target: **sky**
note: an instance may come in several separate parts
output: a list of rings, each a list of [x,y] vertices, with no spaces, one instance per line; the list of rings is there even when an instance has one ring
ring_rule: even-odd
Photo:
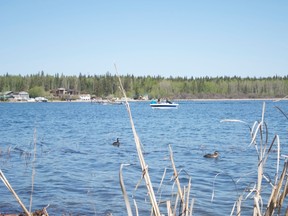
[[[288,76],[288,0],[269,1],[265,0],[154,0],[60,0],[0,0],[0,75],[8,74],[13,75],[27,75],[36,74],[43,70],[45,74],[54,75],[58,73],[68,76],[77,75],[103,75],[107,73],[114,74],[140,76],[187,77],[211,77],[224,76],[257,77]]]

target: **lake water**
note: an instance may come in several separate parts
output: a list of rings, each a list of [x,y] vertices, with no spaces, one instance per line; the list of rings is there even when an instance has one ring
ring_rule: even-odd
[[[150,206],[144,180],[140,181],[142,175],[128,114],[125,105],[103,105],[87,103],[58,103],[0,103],[0,132],[0,159],[1,169],[25,205],[29,210],[33,166],[35,166],[33,201],[32,210],[41,209],[49,204],[48,211],[49,215],[127,215],[126,209],[119,182],[119,170],[121,164],[131,164],[123,168],[123,177],[132,208],[134,209],[133,197],[136,201],[140,215],[150,215]],[[169,145],[171,145],[177,170],[181,171],[179,176],[181,187],[187,186],[189,177],[192,177],[190,197],[195,199],[193,215],[229,215],[234,203],[241,194],[245,197],[242,203],[242,215],[251,215],[253,205],[252,196],[246,198],[247,190],[255,185],[257,174],[257,154],[254,146],[249,146],[251,139],[248,125],[252,127],[255,121],[261,120],[263,101],[259,100],[242,101],[181,101],[178,110],[154,110],[149,107],[149,102],[131,102],[130,106],[136,130],[143,146],[145,160],[149,167],[150,177],[158,200],[173,199],[171,195],[176,189],[171,179],[173,175],[169,158]],[[287,101],[274,102],[266,101],[265,120],[269,131],[268,144],[271,143],[275,134],[280,135],[281,154],[288,154],[287,139],[288,120],[275,106],[281,108],[283,112],[288,113]],[[7,188],[0,181],[0,213],[7,213],[23,212]],[[264,173],[273,180],[276,168],[276,152],[272,152],[267,162]],[[220,152],[219,159],[207,159],[202,156],[207,153],[211,153],[216,150]],[[272,190],[268,183],[263,183],[263,200],[267,202],[267,194]],[[224,119],[237,119],[247,122],[249,125],[233,122],[219,122]],[[118,137],[122,145],[118,148],[111,145]],[[160,205],[161,213],[167,214],[166,204]],[[36,161],[33,164],[33,151],[36,142]],[[165,168],[166,172],[160,189],[160,184]],[[282,156],[280,170],[284,161]],[[215,195],[211,201],[213,190]],[[276,150],[276,145],[272,148]]]

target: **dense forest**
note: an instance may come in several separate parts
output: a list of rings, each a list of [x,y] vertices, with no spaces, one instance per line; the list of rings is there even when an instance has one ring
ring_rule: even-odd
[[[172,99],[209,99],[232,98],[238,99],[245,98],[280,98],[288,95],[288,76],[282,77],[277,76],[262,78],[243,78],[235,76],[233,77],[202,77],[198,78],[192,77],[172,77],[166,78],[159,76],[142,76],[126,75],[121,77],[122,83],[126,92],[128,97],[137,98],[140,96],[147,95],[151,98],[159,98],[168,97]],[[108,72],[103,75],[84,75],[80,73],[79,76],[68,76],[56,74],[54,76],[46,74],[42,71],[37,74],[24,76],[20,75],[9,75],[8,73],[0,76],[0,92],[11,91],[15,92],[26,91],[33,96],[44,96],[48,97],[52,95],[53,90],[60,88],[70,89],[79,94],[90,94],[95,97],[100,97],[104,98],[109,97],[122,97],[119,87],[119,81],[117,76],[113,75]]]

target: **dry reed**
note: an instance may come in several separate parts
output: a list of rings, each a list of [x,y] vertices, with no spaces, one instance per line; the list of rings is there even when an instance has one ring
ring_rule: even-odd
[[[17,201],[20,205],[23,210],[27,216],[30,216],[31,215],[29,211],[27,210],[25,206],[20,199],[17,194],[12,187],[6,178],[3,172],[2,171],[1,169],[0,172],[0,177],[3,182],[8,189],[14,196]]]
[[[33,142],[34,140],[33,144],[34,142],[34,155],[32,163],[32,173],[31,188],[30,203],[29,212],[31,212],[32,206],[32,202],[33,198],[32,200],[34,188],[35,171],[35,167],[36,155],[36,149],[37,139],[36,134],[37,136],[36,132],[37,132],[35,127],[34,132],[34,137]]]
[[[33,139],[34,147],[34,155],[32,163],[32,181],[30,199],[30,203],[29,212],[17,194],[12,187],[2,171],[1,169],[0,172],[0,178],[5,185],[8,189],[13,195],[18,203],[19,203],[25,214],[25,215],[30,216],[41,216],[49,216],[47,211],[48,205],[41,210],[37,210],[34,212],[32,212],[32,200],[34,188],[35,171],[36,151],[36,145],[37,141],[36,134],[36,129],[34,129],[34,135]],[[22,157],[23,153],[24,154],[26,162],[26,166],[28,162],[27,162],[26,158],[27,160],[26,156],[29,155],[30,158],[30,153],[28,153],[25,151],[21,149],[19,149]],[[8,148],[8,153],[7,153],[10,157],[11,147]],[[14,214],[12,215],[16,215],[18,214]],[[16,149],[16,148],[17,147],[13,148]]]
[[[122,175],[122,172],[123,166],[127,166],[130,164],[121,164],[119,175],[121,189],[123,194],[126,206],[127,211],[127,215],[130,216],[134,215],[132,213],[131,207],[129,201],[129,200],[125,187]]]
[[[288,193],[288,183],[287,174],[288,164],[287,159],[285,160],[283,170],[279,179],[280,155],[280,140],[278,135],[275,135],[269,147],[268,146],[268,129],[267,125],[264,120],[265,118],[265,110],[266,106],[265,102],[263,103],[261,121],[259,122],[255,122],[252,128],[250,126],[249,129],[250,129],[251,141],[249,146],[254,145],[258,157],[257,174],[257,181],[251,192],[247,195],[245,199],[249,197],[254,193],[253,200],[254,198],[253,216],[263,216],[261,215],[269,216],[273,215],[277,209],[277,215],[281,215],[281,211],[284,200]],[[276,143],[277,147],[277,160],[276,164],[275,179],[273,183],[264,173],[265,166],[268,158],[275,143]],[[265,210],[262,195],[262,184],[265,179],[272,187],[272,191],[268,203]],[[236,215],[241,215],[241,205],[242,197],[241,195],[236,203],[237,209]],[[239,122],[248,125],[247,123],[240,120],[230,119],[225,119],[220,122]],[[276,107],[284,116],[288,119],[286,114],[278,107]],[[234,206],[231,213],[231,216],[234,211],[235,205]],[[288,215],[286,210],[285,215]]]
[[[161,216],[160,210],[158,205],[162,202],[157,203],[157,202],[150,178],[149,174],[148,167],[144,159],[141,143],[135,128],[130,108],[126,95],[125,91],[122,84],[120,76],[118,74],[116,64],[114,64],[115,68],[119,81],[121,90],[124,96],[126,108],[128,113],[133,134],[139,159],[140,164],[142,169],[142,177],[140,181],[136,186],[136,189],[143,178],[144,178],[152,207],[151,213],[156,216]],[[168,215],[172,216],[176,215],[176,210],[179,209],[181,215],[187,216],[192,215],[192,212],[194,203],[194,199],[191,200],[191,205],[189,204],[191,185],[191,177],[189,180],[188,187],[181,188],[180,182],[178,177],[179,175],[176,168],[174,161],[172,149],[169,144],[170,154],[170,159],[172,164],[174,175],[174,181],[176,183],[178,190],[175,204],[173,207],[170,200],[166,201],[166,206]],[[129,203],[128,197],[126,192],[122,175],[122,169],[124,165],[122,164],[120,168],[119,176],[120,180],[120,183],[125,202],[127,210],[128,216],[132,215],[131,207]],[[136,200],[134,200],[134,204],[136,209],[136,215],[138,215],[138,210]],[[163,180],[166,173],[166,169],[165,169],[160,185],[160,188]],[[180,196],[180,202],[178,207],[178,199]]]
[[[126,107],[129,117],[132,130],[134,136],[134,140],[136,145],[136,148],[138,155],[142,171],[142,174],[145,180],[145,181],[149,196],[153,211],[154,215],[157,216],[161,216],[160,211],[158,206],[150,178],[148,169],[148,165],[146,163],[144,159],[143,152],[142,152],[140,140],[136,131],[133,120],[129,104],[127,98],[126,93],[123,87],[120,77],[119,77],[117,69],[116,64],[114,64],[116,72],[118,76],[120,85],[120,88],[125,98],[125,103]]]

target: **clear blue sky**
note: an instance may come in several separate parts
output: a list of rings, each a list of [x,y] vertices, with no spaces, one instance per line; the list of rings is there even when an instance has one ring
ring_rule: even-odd
[[[37,73],[43,70],[45,74],[53,75],[57,73],[67,75],[103,75],[108,71],[115,75],[114,63],[116,63],[119,74],[141,76],[170,76],[203,77],[230,76],[253,77],[284,76],[288,75],[288,0],[271,1],[265,0],[174,0],[147,0],[143,1],[127,0],[20,0],[0,0],[0,74],[28,75]]]

